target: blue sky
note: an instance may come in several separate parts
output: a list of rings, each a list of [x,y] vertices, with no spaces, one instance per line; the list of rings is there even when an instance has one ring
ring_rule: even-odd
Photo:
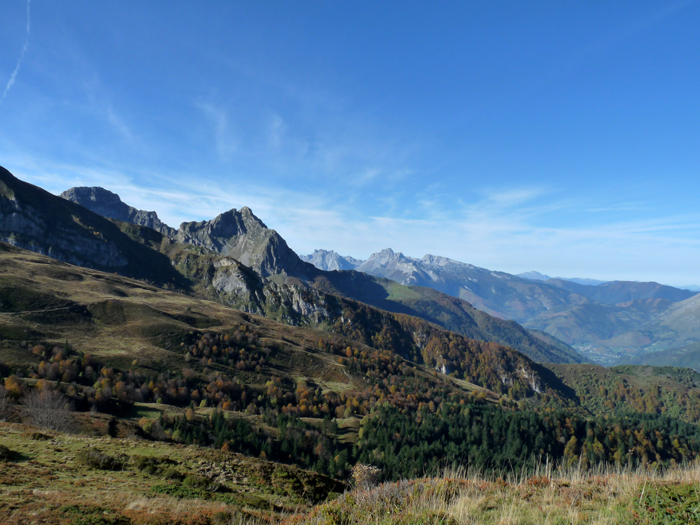
[[[56,193],[75,185],[100,185],[116,192],[132,206],[155,211],[169,224],[210,218],[227,209],[248,206],[301,255],[322,247],[361,258],[388,246],[417,258],[429,252],[512,274],[535,269],[547,274],[605,279],[652,280],[676,285],[699,284],[700,230],[700,2],[620,1],[552,2],[194,1],[5,0],[0,25],[0,163],[19,177]]]

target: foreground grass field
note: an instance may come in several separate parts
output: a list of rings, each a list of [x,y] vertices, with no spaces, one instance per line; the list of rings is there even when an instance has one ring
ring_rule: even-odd
[[[90,437],[66,434],[24,425],[0,423],[0,524],[5,525],[53,524],[76,525],[157,525],[184,524],[199,525],[241,523],[274,523],[343,491],[345,485],[329,478],[291,466],[278,464],[223,451],[131,438]]]
[[[639,470],[635,471],[557,471],[544,467],[538,475],[507,480],[490,479],[458,472],[449,473],[444,476],[382,484],[369,490],[357,490],[345,493],[334,501],[317,506],[308,514],[291,517],[284,521],[285,525],[356,525],[365,524],[389,525],[489,525],[642,524],[700,524],[700,465],[678,468],[662,473]]]
[[[700,464],[687,465],[662,472],[644,469],[561,470],[543,466],[533,476],[511,474],[493,478],[456,470],[437,477],[386,483],[373,487],[368,484],[346,491],[343,484],[293,466],[277,464],[227,452],[191,446],[145,440],[134,436],[118,438],[66,434],[19,424],[0,423],[0,521],[3,525],[46,524],[77,525],[222,525],[226,524],[335,525],[428,525],[657,524],[700,524]]]

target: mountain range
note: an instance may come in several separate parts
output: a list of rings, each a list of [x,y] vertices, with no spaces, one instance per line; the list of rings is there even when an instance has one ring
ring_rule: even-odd
[[[575,278],[553,277],[546,275],[536,271],[531,271],[518,274],[517,273],[517,277],[533,280],[542,281],[547,281],[551,279],[555,279],[573,282],[578,284],[595,286],[604,283],[605,281],[587,278]]]
[[[687,322],[674,320],[680,311],[694,311],[696,292],[649,282],[645,283],[625,281],[602,282],[593,280],[552,278],[537,272],[515,275],[486,269],[439,256],[427,255],[420,260],[386,249],[372,255],[365,261],[340,256],[332,251],[319,250],[304,258],[322,266],[329,261],[352,266],[358,271],[387,278],[405,285],[429,287],[462,299],[493,316],[516,321],[528,329],[547,333],[573,347],[593,361],[612,364],[624,357],[671,348],[680,348],[700,340],[700,333]]]
[[[5,172],[3,187],[8,196],[0,226],[6,234],[2,240],[72,263],[146,279],[153,283],[215,300],[250,312],[263,314],[290,324],[329,325],[338,317],[337,299],[359,301],[387,312],[416,316],[472,338],[509,345],[540,362],[583,362],[572,346],[589,359],[609,364],[647,352],[686,347],[700,340],[687,312],[695,312],[694,292],[658,284],[617,281],[590,285],[563,279],[527,278],[482,268],[431,254],[417,260],[386,248],[364,261],[322,250],[300,258],[277,232],[267,227],[249,208],[231,209],[209,221],[185,222],[176,229],[164,224],[155,213],[138,210],[122,202],[118,195],[101,188],[73,188],[63,193],[61,199],[40,203],[50,195],[37,188],[33,196],[30,187]],[[84,215],[87,208],[112,221],[91,223]],[[82,241],[71,244],[61,237],[72,228],[80,230],[68,236]],[[35,222],[50,224],[47,235],[39,235]],[[49,210],[61,220],[42,219],[40,210]],[[79,212],[73,212],[68,203],[80,204]]]
[[[0,189],[8,198],[3,200],[0,221],[0,240],[82,266],[145,279],[155,285],[219,302],[242,310],[267,316],[289,324],[323,327],[343,331],[342,321],[350,311],[358,308],[356,301],[378,308],[375,315],[391,323],[391,313],[414,316],[475,339],[507,345],[541,362],[581,362],[583,358],[561,342],[553,344],[513,322],[494,318],[474,308],[468,303],[426,288],[403,286],[392,281],[358,272],[325,272],[301,260],[278,233],[270,229],[247,208],[229,210],[209,221],[182,223],[178,229],[161,227],[165,234],[139,224],[107,219],[68,199],[78,200],[108,216],[117,216],[126,209],[132,219],[145,222],[155,219],[147,213],[134,212],[112,194],[96,189],[68,190],[62,199],[15,178],[5,170],[0,170]],[[82,259],[76,256],[74,247],[63,239],[83,239],[92,241]],[[108,248],[114,259],[106,262],[98,257]],[[98,200],[99,195],[108,195],[108,202]],[[38,220],[43,227],[30,228]],[[52,232],[60,224],[60,235]],[[92,197],[80,200],[85,194]]]

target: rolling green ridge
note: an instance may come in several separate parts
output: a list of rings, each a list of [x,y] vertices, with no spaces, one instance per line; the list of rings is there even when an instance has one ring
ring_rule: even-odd
[[[625,365],[608,368],[592,365],[547,365],[567,386],[574,390],[581,405],[596,416],[634,412],[670,417],[696,424],[700,421],[700,374],[690,369]]]

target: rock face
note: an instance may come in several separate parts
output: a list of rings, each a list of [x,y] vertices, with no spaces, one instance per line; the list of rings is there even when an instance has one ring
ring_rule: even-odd
[[[47,213],[55,197],[45,191],[14,178],[7,170],[0,168],[0,240],[19,247],[56,258],[75,265],[97,268],[123,268],[128,262],[116,243],[108,239],[92,225],[88,225],[81,215],[79,207],[67,204],[63,210],[60,206],[54,208],[52,213]],[[95,217],[100,221],[105,221],[100,217]]]
[[[274,230],[268,228],[247,206],[239,210],[233,209],[221,214],[210,221],[190,222],[182,223],[174,236],[174,240],[179,243],[200,246],[219,254],[236,259],[265,277],[279,274],[303,278],[315,269],[312,266],[302,261],[294,251],[289,248],[285,240]]]
[[[347,256],[342,256],[334,251],[316,249],[311,255],[301,256],[299,257],[304,261],[312,264],[317,268],[325,271],[346,270],[352,270],[358,267],[363,261]]]
[[[169,237],[174,236],[175,230],[164,223],[159,219],[155,211],[149,211],[139,210],[124,203],[117,194],[100,187],[74,187],[62,193],[60,197],[80,205],[102,216],[147,227],[157,231]]]
[[[232,209],[209,221],[189,222],[182,223],[177,230],[163,223],[154,212],[139,210],[123,202],[118,195],[100,187],[74,187],[60,194],[64,199],[77,203],[102,216],[147,227],[156,230],[174,242],[202,247],[220,255],[236,259],[265,277],[279,274],[304,279],[313,272],[313,267],[303,262],[276,231],[270,229],[246,207],[240,210]]]
[[[0,167],[0,240],[71,264],[111,272],[117,272],[123,275],[148,280],[163,285],[186,286],[181,277],[173,268],[166,257],[134,241],[121,231],[115,223],[79,205],[51,194],[42,189],[17,179],[6,169]]]

